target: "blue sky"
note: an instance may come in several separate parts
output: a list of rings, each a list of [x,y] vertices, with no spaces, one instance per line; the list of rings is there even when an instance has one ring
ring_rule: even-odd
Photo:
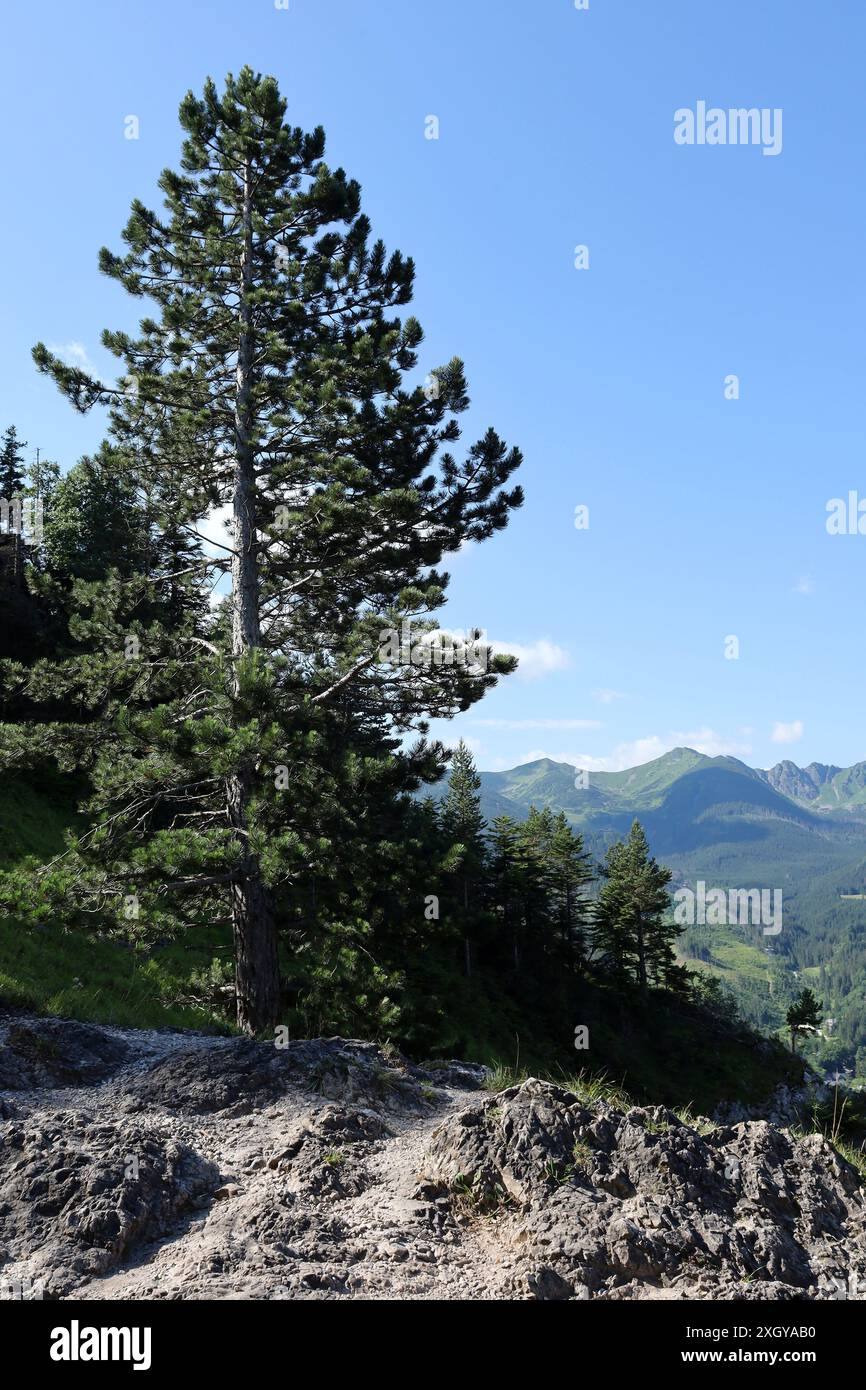
[[[866,670],[861,624],[866,535],[829,536],[827,501],[866,489],[864,461],[864,158],[862,78],[866,9],[858,0],[726,0],[592,0],[584,12],[570,0],[290,0],[286,11],[269,0],[150,0],[145,6],[82,0],[5,9],[1,143],[6,215],[0,225],[3,274],[0,426],[13,419],[26,439],[67,466],[101,438],[100,417],[78,417],[31,365],[30,348],[39,338],[108,371],[100,329],[135,325],[136,307],[95,269],[99,245],[116,246],[133,196],[154,205],[158,172],[179,155],[177,104],[187,89],[247,63],[278,76],[294,124],[326,126],[329,160],[359,179],[376,234],[415,258],[426,367],[458,354],[465,360],[473,403],[466,439],[492,425],[524,450],[526,503],[505,534],[456,556],[446,626],[482,626],[493,640],[523,653],[522,669],[466,715],[435,732],[471,741],[481,768],[504,768],[543,754],[590,767],[627,767],[682,743],[767,766],[783,757],[846,764],[866,758],[862,712]],[[773,158],[754,145],[677,145],[674,112],[698,105],[782,110],[783,149]],[[589,247],[589,270],[575,269],[575,246]],[[739,377],[739,400],[725,399],[725,377]],[[126,116],[139,117],[139,139],[124,138]],[[589,529],[574,528],[576,506],[589,507]],[[739,659],[725,659],[726,637],[739,638]],[[439,139],[424,138],[429,115],[439,118]]]

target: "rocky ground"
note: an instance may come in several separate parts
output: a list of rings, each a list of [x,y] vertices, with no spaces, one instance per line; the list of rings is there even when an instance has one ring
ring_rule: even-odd
[[[617,1111],[536,1079],[494,1095],[483,1090],[484,1071],[456,1063],[418,1067],[371,1044],[333,1039],[275,1045],[194,1035],[99,1028],[56,1020],[0,1019],[0,1295],[65,1299],[447,1299],[810,1298],[854,1295],[866,1289],[866,1200],[855,1171],[820,1137],[799,1138],[762,1120],[686,1125],[664,1108]]]

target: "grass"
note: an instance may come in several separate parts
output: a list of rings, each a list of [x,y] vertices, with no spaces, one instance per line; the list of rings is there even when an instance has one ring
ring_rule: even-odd
[[[858,1174],[862,1185],[866,1187],[866,1098],[859,1094],[841,1093],[838,1084],[833,1089],[832,1098],[814,1105],[812,1111],[812,1127],[810,1132],[819,1134],[846,1160],[854,1167]]]
[[[705,1135],[710,1133],[717,1127],[712,1120],[705,1117],[697,1117],[694,1113],[693,1105],[691,1103],[673,1110],[681,1124],[696,1131],[700,1135]]]
[[[202,928],[180,942],[145,949],[79,931],[72,931],[53,921],[32,929],[5,917],[0,920],[0,1003],[33,1012],[125,1027],[174,1027],[210,1031],[230,1031],[218,1011],[200,1000],[196,982],[213,972],[215,962],[231,958],[229,932]],[[46,861],[65,848],[65,831],[80,820],[76,809],[83,789],[76,779],[42,768],[26,782],[13,777],[4,781],[0,802],[0,873],[29,854]]]
[[[587,1105],[602,1100],[618,1109],[627,1110],[635,1104],[622,1087],[611,1081],[604,1072],[592,1074],[582,1071],[576,1074],[571,1074],[561,1067],[534,1073],[497,1061],[490,1068],[485,1086],[488,1091],[496,1093],[521,1085],[531,1077],[554,1084],[572,1093]]]
[[[35,785],[14,777],[4,778],[0,808],[0,871],[29,854],[46,861],[65,849],[65,831],[81,821],[76,808],[83,790],[74,778],[62,776],[52,769],[41,769]]]
[[[576,1140],[574,1144],[572,1154],[574,1169],[589,1172],[594,1158],[593,1152],[589,1145],[584,1141]]]
[[[499,1184],[493,1184],[481,1178],[481,1174],[476,1174],[471,1178],[464,1174],[458,1174],[450,1185],[457,1209],[466,1219],[481,1217],[494,1217],[514,1206],[513,1197]]]
[[[432,974],[435,1009],[427,1009],[429,988],[423,979],[411,982],[415,993],[408,994],[406,1034],[383,1044],[384,1064],[376,1088],[384,1096],[403,1080],[392,1064],[397,1062],[397,1048],[412,1056],[460,1056],[490,1066],[491,1060],[509,1055],[517,1034],[526,1041],[513,1066],[494,1060],[488,1086],[494,1092],[536,1076],[570,1090],[587,1104],[603,1099],[618,1108],[660,1103],[673,1109],[690,1101],[705,1114],[722,1101],[761,1102],[781,1081],[796,1081],[803,1067],[780,1048],[759,1044],[753,1034],[716,1020],[706,1009],[656,992],[646,1000],[600,981],[565,978],[560,973],[518,980],[513,996],[481,973],[468,984],[447,977],[447,994]],[[129,943],[66,929],[62,920],[50,920],[40,929],[0,920],[0,1002],[31,1011],[123,1027],[179,1027],[225,1033],[234,1031],[230,1022],[231,935],[228,927],[191,928],[180,941],[133,946]],[[31,775],[29,784],[8,778],[0,796],[0,873],[28,853],[45,861],[63,848],[65,830],[76,821],[81,787],[51,771]],[[297,961],[284,960],[296,1002],[290,1006],[292,1037],[325,1030],[310,1019],[299,1003],[307,984]],[[572,1044],[576,1020],[588,1027],[592,1046],[591,1067],[575,1072]],[[734,950],[739,968],[766,969],[761,952],[724,942],[722,952]],[[435,1087],[423,1091],[425,1101],[435,1100]],[[342,1032],[341,1022],[328,1025],[328,1032]]]
[[[26,929],[9,920],[0,922],[0,1002],[39,1014],[51,1014],[86,1022],[99,1022],[124,1027],[171,1027],[228,1032],[225,1022],[215,1010],[187,1001],[191,977],[208,966],[219,948],[212,933],[203,932],[190,947],[177,943],[151,950],[130,949],[125,944],[49,925],[44,930]]]

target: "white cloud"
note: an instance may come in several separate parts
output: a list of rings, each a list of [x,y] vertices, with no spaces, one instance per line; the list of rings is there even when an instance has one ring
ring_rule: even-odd
[[[814,591],[814,584],[812,580],[809,576],[801,576],[798,580],[793,589],[795,593],[806,596],[811,595]]]
[[[63,361],[66,365],[78,368],[91,374],[95,374],[96,370],[89,357],[86,347],[81,342],[73,340],[64,344],[53,343],[48,345],[48,350]]]
[[[678,747],[688,747],[709,757],[728,756],[744,758],[752,752],[750,745],[721,737],[711,729],[705,728],[695,731],[675,731],[665,737],[654,735],[617,745],[612,753],[600,757],[571,751],[553,752],[543,749],[534,749],[519,759],[520,764],[546,758],[589,771],[622,771],[651,761]]]
[[[586,719],[522,719],[485,718],[481,719],[473,719],[472,723],[477,726],[515,731],[526,730],[561,730],[594,729],[603,727],[602,721]]]
[[[489,641],[495,652],[505,653],[517,656],[519,660],[516,676],[526,680],[536,680],[559,670],[565,669],[571,664],[566,650],[547,639],[540,639],[529,646],[490,638]]]
[[[796,742],[802,738],[804,730],[803,721],[797,720],[789,723],[775,722],[770,739],[775,743],[788,744]]]
[[[231,545],[231,534],[228,528],[232,515],[232,509],[231,504],[223,504],[215,509],[199,520],[196,526],[197,533],[205,539],[204,549],[206,554],[213,556],[225,553],[225,548]]]
[[[607,705],[619,700],[627,698],[625,694],[614,689],[600,688],[593,692],[595,699],[601,703]]]

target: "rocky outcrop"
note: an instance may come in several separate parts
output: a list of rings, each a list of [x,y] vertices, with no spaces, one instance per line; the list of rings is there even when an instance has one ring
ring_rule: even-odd
[[[91,1085],[113,1074],[129,1056],[129,1049],[123,1040],[97,1027],[59,1019],[36,1019],[20,1020],[12,1018],[0,1025],[0,1092],[70,1085]]]
[[[289,1042],[283,1047],[234,1038],[212,1046],[207,1052],[192,1050],[176,1053],[157,1063],[129,1090],[127,1108],[155,1107],[197,1115],[217,1113],[233,1116],[247,1114],[299,1086],[314,1090],[323,1097],[383,1107],[412,1108],[422,1102],[419,1087],[405,1062],[401,1071],[387,1065],[375,1044],[346,1042],[340,1039]]]
[[[454,1061],[414,1066],[392,1049],[338,1039],[290,1042],[285,1048],[243,1040],[91,1028],[50,1019],[6,1020],[0,1055],[5,1096],[0,1088],[0,1292],[31,1289],[59,1299],[425,1299],[818,1298],[866,1284],[866,1205],[857,1174],[821,1137],[800,1138],[765,1121],[686,1124],[665,1109],[617,1110],[601,1101],[588,1104],[562,1088],[535,1079],[495,1095],[483,1090],[484,1070]]]
[[[39,1288],[44,1296],[61,1297],[118,1264],[135,1246],[173,1230],[178,1217],[219,1185],[217,1169],[190,1149],[140,1125],[94,1121],[78,1112],[59,1111],[47,1121],[11,1122],[5,1126],[0,1147],[0,1266],[17,1265],[13,1273],[0,1268],[1,1283]]]
[[[431,1183],[463,1200],[469,1210],[500,1215],[501,1239],[543,1265],[542,1283],[562,1296],[641,1297],[668,1290],[689,1297],[803,1297],[852,1278],[866,1289],[866,1204],[857,1172],[818,1134],[798,1139],[762,1120],[713,1128],[704,1134],[663,1108],[617,1111],[602,1102],[588,1107],[568,1092],[544,1082],[530,1081],[448,1119],[432,1136],[426,1170]]]

